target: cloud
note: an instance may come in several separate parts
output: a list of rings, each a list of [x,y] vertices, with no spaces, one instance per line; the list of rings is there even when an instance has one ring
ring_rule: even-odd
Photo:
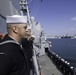
[[[76,29],[72,28],[69,30],[73,30],[72,31]]]
[[[74,25],[76,26],[76,22]]]
[[[71,20],[76,21],[76,17],[72,17],[74,18],[71,18]]]

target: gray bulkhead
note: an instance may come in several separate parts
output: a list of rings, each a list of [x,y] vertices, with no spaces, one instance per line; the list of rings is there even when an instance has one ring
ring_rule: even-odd
[[[0,0],[0,33],[7,33],[6,26],[6,16],[8,15],[12,15],[15,14],[13,15],[19,14],[17,10],[14,6],[12,2],[9,0]]]

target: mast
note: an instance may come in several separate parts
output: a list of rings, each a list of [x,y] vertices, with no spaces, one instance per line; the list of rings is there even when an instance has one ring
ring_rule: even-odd
[[[21,15],[27,15],[29,26],[31,26],[30,15],[28,7],[28,4],[33,0],[30,0],[28,3],[26,0],[22,0],[18,3],[21,5]]]

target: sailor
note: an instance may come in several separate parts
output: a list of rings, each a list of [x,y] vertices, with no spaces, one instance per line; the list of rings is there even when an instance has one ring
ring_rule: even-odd
[[[32,39],[31,32],[31,28],[29,26],[27,29],[27,36],[25,36],[25,37],[22,41],[22,46],[25,52],[26,52],[26,56],[28,61],[29,66],[28,64],[30,75],[33,75],[33,67],[32,54],[33,56],[32,52],[33,54],[32,48],[33,50],[33,45],[32,41],[31,37]]]
[[[26,34],[27,26],[27,16],[14,15],[12,16],[8,16],[6,17],[7,29],[8,34],[1,40],[0,45],[0,75],[29,75],[27,63],[25,56],[25,54],[23,50],[21,48],[20,43],[23,38],[28,34]]]

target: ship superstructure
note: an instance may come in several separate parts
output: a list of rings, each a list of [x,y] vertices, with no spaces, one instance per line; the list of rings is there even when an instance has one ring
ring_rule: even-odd
[[[49,44],[46,40],[46,36],[43,29],[42,28],[40,23],[35,20],[35,17],[30,16],[28,5],[32,0],[29,2],[25,1],[27,0],[22,0],[20,1],[21,9],[21,15],[27,15],[28,17],[28,22],[31,29],[32,35],[34,35],[35,41],[34,39],[34,43],[36,50],[37,52],[38,50],[39,55],[44,55],[45,53],[45,48],[48,48],[49,50]]]

